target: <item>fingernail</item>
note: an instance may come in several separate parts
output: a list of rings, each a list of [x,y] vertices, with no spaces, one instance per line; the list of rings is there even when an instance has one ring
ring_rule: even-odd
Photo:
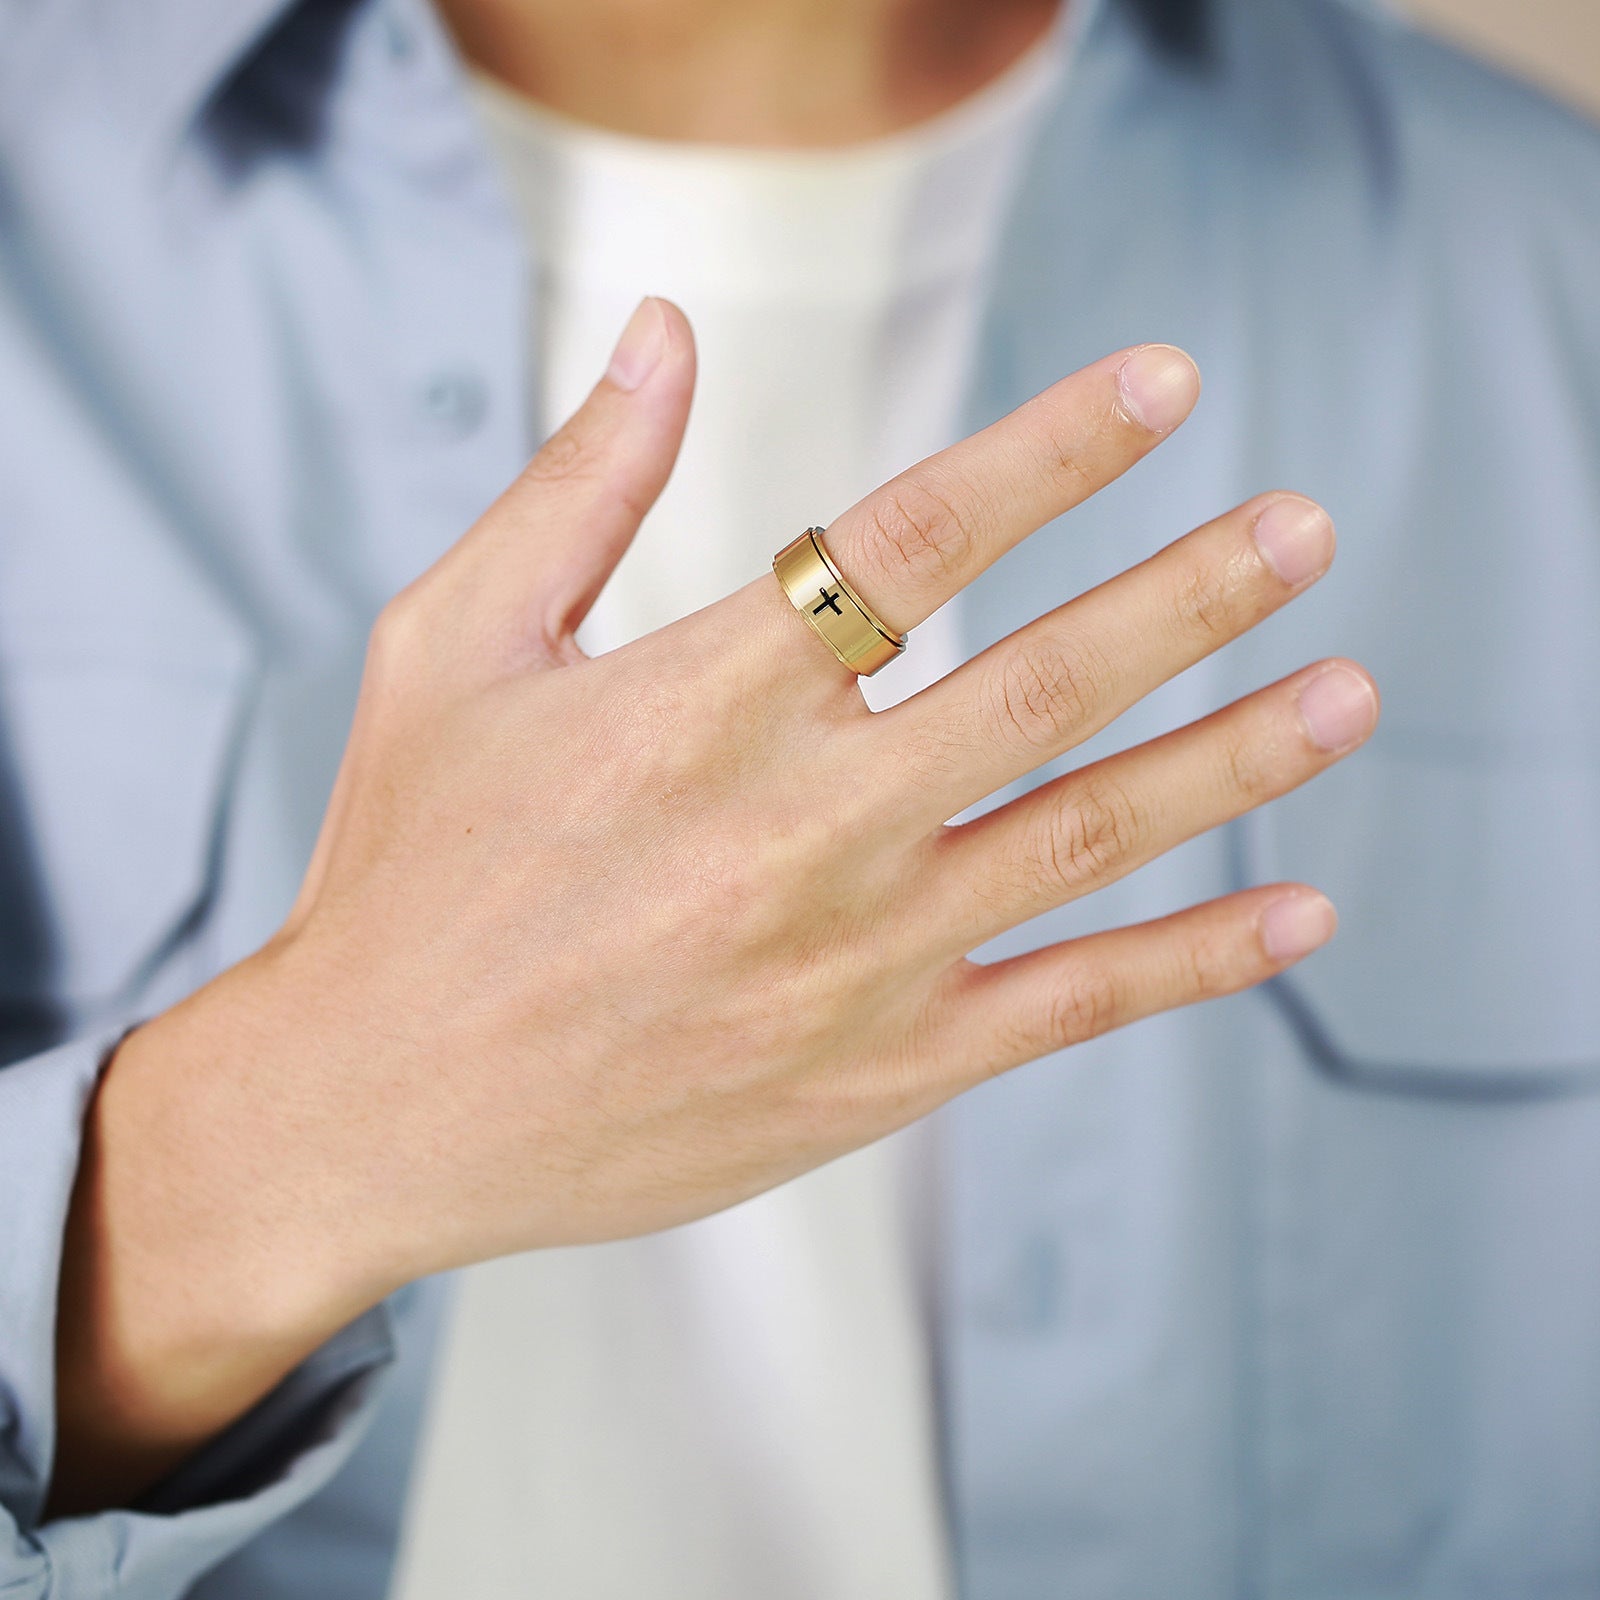
[[[1331,562],[1334,530],[1328,514],[1316,503],[1302,496],[1292,495],[1274,500],[1262,510],[1255,520],[1253,531],[1258,547],[1269,566],[1286,584],[1297,585],[1321,573]]]
[[[1260,940],[1269,959],[1276,963],[1286,963],[1300,959],[1326,943],[1336,931],[1338,920],[1336,911],[1326,897],[1316,891],[1287,894],[1270,903],[1260,918]]]
[[[1376,698],[1367,678],[1347,668],[1335,666],[1326,669],[1309,680],[1299,692],[1298,701],[1300,711],[1312,741],[1325,750],[1338,752],[1363,740],[1375,725],[1377,710]]]
[[[1150,345],[1139,348],[1125,360],[1118,372],[1119,387],[1125,409],[1143,426],[1155,433],[1166,433],[1182,422],[1192,409],[1199,393],[1200,381],[1197,367],[1185,353],[1169,345]]]
[[[667,345],[667,328],[659,303],[654,297],[646,297],[638,305],[626,326],[611,357],[605,376],[616,386],[626,391],[636,390],[658,365]]]

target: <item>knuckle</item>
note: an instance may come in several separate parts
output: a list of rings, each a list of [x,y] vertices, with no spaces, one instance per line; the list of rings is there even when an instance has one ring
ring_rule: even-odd
[[[926,472],[908,472],[885,487],[871,500],[870,515],[876,560],[895,578],[909,576],[918,581],[957,578],[966,571],[975,538],[970,516],[950,493]]]
[[[1202,565],[1188,572],[1181,581],[1174,596],[1173,613],[1178,633],[1186,640],[1199,640],[1210,645],[1220,644],[1232,638],[1241,631],[1244,624],[1236,574],[1231,564],[1222,568]]]
[[[1083,644],[1045,638],[1022,640],[1005,658],[998,673],[996,716],[1027,748],[1056,746],[1064,734],[1092,723],[1103,696],[1104,673],[1093,655]]]
[[[1052,1047],[1059,1048],[1087,1041],[1111,1030],[1120,1016],[1122,1000],[1120,980],[1109,968],[1095,965],[1081,965],[1072,968],[1052,991],[1047,1001],[1045,1035]]]
[[[534,485],[567,480],[584,473],[594,453],[585,432],[569,421],[548,438],[524,466],[521,476],[523,483]]]
[[[1224,749],[1224,768],[1229,792],[1251,808],[1278,794],[1282,786],[1277,777],[1275,750],[1245,735],[1231,739]]]
[[[1181,966],[1180,981],[1185,999],[1198,1000],[1213,998],[1230,993],[1239,986],[1240,976],[1236,962],[1217,942],[1202,936],[1191,939],[1181,948],[1179,959]]]
[[[1055,887],[1069,892],[1085,883],[1106,877],[1133,854],[1144,826],[1138,810],[1125,790],[1108,781],[1085,782],[1068,805],[1055,809],[1048,818],[1043,847],[1038,860],[1039,869]]]
[[[1031,440],[1031,454],[1043,464],[1050,480],[1074,498],[1087,498],[1103,485],[1106,474],[1103,465],[1095,462],[1094,442],[1108,430],[1112,414],[1109,410],[1086,419],[1076,414],[1068,418],[1047,417]]]

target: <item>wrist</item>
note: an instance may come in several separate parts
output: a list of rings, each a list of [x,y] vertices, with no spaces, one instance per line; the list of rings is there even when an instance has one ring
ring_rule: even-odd
[[[82,1155],[64,1240],[57,1348],[59,1462],[52,1510],[113,1503],[155,1480],[268,1392],[284,1375],[341,1327],[397,1285],[372,1263],[380,1255],[361,1234],[363,1211],[336,1193],[343,1175],[328,1169],[329,1139],[297,1137],[296,1078],[306,1063],[292,1055],[284,1016],[275,1016],[268,974],[247,962],[128,1035],[113,1054],[86,1116]]]

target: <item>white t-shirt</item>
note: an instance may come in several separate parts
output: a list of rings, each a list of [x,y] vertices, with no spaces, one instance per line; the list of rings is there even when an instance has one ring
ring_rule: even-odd
[[[934,1600],[951,1592],[940,1499],[930,1331],[937,1227],[937,1152],[924,1125],[708,1220],[642,1240],[511,1258],[465,1272],[413,1486],[395,1589],[398,1600],[617,1600]],[[773,552],[809,524],[823,524],[900,468],[952,440],[1001,218],[1034,119],[1069,54],[1070,14],[999,78],[945,114],[905,132],[834,150],[770,151],[640,140],[568,121],[481,77],[471,89],[534,243],[538,282],[537,412],[552,425],[581,402],[641,294],[664,294],[683,307],[696,333],[700,376],[684,447],[671,480],[577,637],[591,654],[626,643],[769,571]],[[874,710],[909,695],[957,665],[953,606],[915,629],[906,655],[862,686]]]

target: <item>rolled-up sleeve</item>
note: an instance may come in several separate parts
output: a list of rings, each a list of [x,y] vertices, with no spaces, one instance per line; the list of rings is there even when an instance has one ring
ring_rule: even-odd
[[[390,1306],[380,1305],[347,1326],[298,1366],[260,1404],[203,1448],[153,1493],[134,1505],[87,1516],[41,1521],[55,1443],[54,1357],[58,1283],[64,1225],[77,1168],[84,1114],[100,1071],[125,1029],[121,1026],[0,1068],[0,1600],[168,1600],[323,1487],[351,1453],[371,1420],[385,1371],[396,1353]]]

